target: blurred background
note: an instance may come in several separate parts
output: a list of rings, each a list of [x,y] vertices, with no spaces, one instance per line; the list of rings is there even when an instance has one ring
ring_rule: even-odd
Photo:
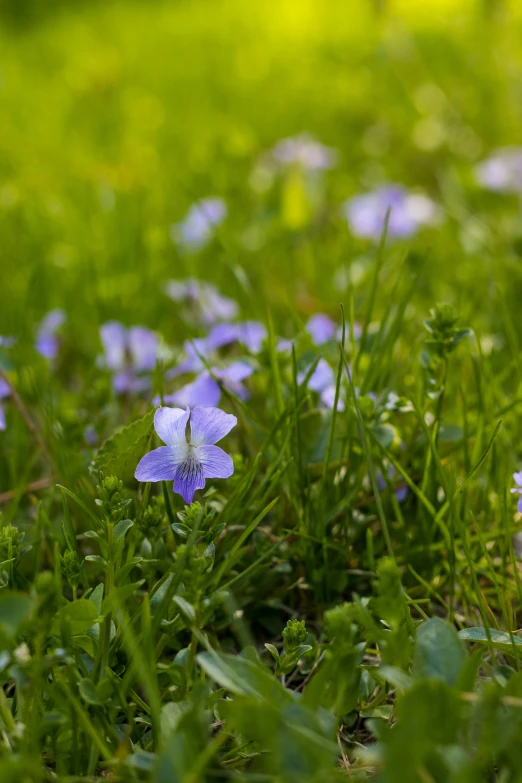
[[[340,209],[345,200],[390,181],[427,193],[442,209],[441,229],[426,232],[409,245],[409,265],[425,264],[416,295],[420,308],[449,296],[466,312],[516,296],[520,250],[519,198],[483,191],[473,178],[473,167],[496,147],[517,144],[522,126],[522,5],[514,0],[389,0],[266,0],[246,4],[241,0],[156,0],[152,2],[5,0],[1,4],[0,68],[0,333],[33,339],[33,324],[53,306],[68,310],[70,343],[98,345],[97,326],[110,317],[167,331],[169,340],[177,340],[176,305],[162,293],[166,280],[191,276],[214,281],[224,293],[239,299],[250,314],[264,317],[268,302],[282,322],[292,308],[304,316],[319,309],[336,311],[349,284],[362,297],[376,244],[353,236]],[[306,133],[331,149],[333,163],[318,173],[297,166],[275,171],[266,155],[280,140]],[[209,240],[188,249],[178,242],[179,227],[194,202],[209,197],[225,202],[226,215]],[[387,263],[403,263],[405,245],[392,245]],[[386,276],[379,308],[387,309]]]

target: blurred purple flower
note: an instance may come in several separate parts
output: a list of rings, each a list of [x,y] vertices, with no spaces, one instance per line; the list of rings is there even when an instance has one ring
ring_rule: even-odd
[[[412,236],[421,226],[432,224],[437,221],[439,214],[439,209],[431,199],[422,194],[410,193],[401,185],[385,185],[371,192],[347,200],[342,207],[342,212],[349,224],[352,233],[356,236],[364,238],[380,239],[384,230],[387,211],[390,209],[387,235],[391,238],[404,238]]]
[[[294,165],[299,165],[306,171],[321,171],[333,168],[337,162],[337,151],[320,143],[311,134],[303,133],[298,136],[282,139],[271,149],[271,157],[278,164],[283,166]]]
[[[513,473],[513,479],[517,487],[513,488],[510,490],[512,494],[518,494],[519,498],[517,504],[517,508],[518,512],[522,514],[522,471]]]
[[[57,334],[58,329],[62,326],[66,319],[66,315],[64,311],[60,309],[53,309],[44,318],[41,323],[37,333],[35,345],[36,350],[45,358],[53,360],[57,357],[59,348],[59,342]]]
[[[182,387],[174,393],[164,396],[164,402],[169,405],[177,405],[185,407],[193,408],[197,406],[206,406],[215,407],[219,403],[221,396],[221,388],[214,378],[208,372],[204,372],[192,382]],[[155,404],[160,400],[155,399]]]
[[[188,373],[200,372],[205,369],[205,364],[202,359],[209,360],[210,349],[207,340],[200,338],[185,341],[184,348],[186,354],[186,358],[182,360],[179,364],[170,369],[166,374],[166,379],[172,379],[180,375]]]
[[[493,155],[475,166],[474,171],[475,177],[478,183],[487,189],[499,192],[516,193],[522,193],[522,147],[507,147],[496,150]]]
[[[317,313],[310,317],[306,325],[306,331],[310,334],[315,345],[321,345],[329,341],[335,335],[336,327],[334,321],[327,315],[323,313]]]
[[[91,426],[86,427],[84,431],[84,438],[88,445],[92,447],[96,445],[98,441],[98,435],[94,426],[90,425]]]
[[[407,486],[400,486],[394,489],[394,493],[397,500],[400,503],[404,502],[408,496],[409,490]],[[381,472],[377,470],[377,483],[380,491],[384,491],[387,487],[386,482]],[[396,472],[394,467],[390,465],[387,471],[387,477],[392,483],[396,476]]]
[[[335,399],[336,383],[335,373],[325,359],[321,358],[311,376],[308,382],[308,388],[318,393],[324,406],[330,409],[334,408]],[[306,377],[308,370],[298,374],[297,380],[298,384],[302,384]],[[343,411],[345,407],[341,398],[339,398],[337,408],[338,411]]]
[[[4,399],[10,396],[10,388],[7,382],[2,378],[0,378],[0,400]],[[6,428],[6,424],[5,413],[2,405],[0,403],[0,431],[4,431]]]
[[[255,321],[247,321],[237,323],[226,323],[216,324],[210,331],[208,337],[208,344],[211,350],[215,350],[235,342],[240,343],[252,353],[259,353],[263,342],[266,338],[268,332],[262,323]]]
[[[173,241],[183,248],[195,251],[199,250],[206,245],[213,235],[215,228],[221,224],[227,215],[227,206],[221,198],[210,197],[195,202],[189,209],[183,220],[171,226],[170,234]]]
[[[222,392],[219,380],[232,394],[245,401],[248,397],[248,392],[242,381],[249,377],[253,372],[253,368],[245,362],[237,361],[225,368],[212,367],[212,376],[208,371],[202,372],[196,380],[184,386],[177,391],[164,397],[165,403],[186,406],[192,408],[199,405],[208,406],[216,406],[219,402]]]
[[[293,341],[289,339],[285,338],[281,338],[278,342],[276,348],[277,352],[284,353],[291,353],[292,349]]]
[[[165,287],[165,293],[176,303],[184,302],[190,305],[195,309],[198,319],[203,324],[209,326],[219,321],[232,319],[237,316],[239,309],[237,304],[234,300],[220,294],[217,288],[209,283],[199,281],[191,278],[184,281],[170,280]]]
[[[213,478],[229,478],[234,470],[232,459],[216,443],[229,433],[237,423],[236,417],[225,413],[218,408],[197,406],[192,411],[163,407],[157,408],[154,418],[154,424],[156,432],[166,445],[146,454],[139,463],[135,472],[135,478],[142,482],[173,481],[173,490],[182,496],[186,503],[191,503],[196,490],[204,488],[206,479]],[[187,424],[191,430],[187,439]]]
[[[362,332],[362,327],[358,322],[354,322],[353,327],[354,335],[354,339],[357,340],[361,338]],[[348,340],[350,339],[350,324],[346,322],[345,327],[345,339]],[[337,329],[336,334],[336,338],[338,341],[342,341],[342,326]]]
[[[141,326],[135,326],[128,328],[115,320],[104,324],[100,329],[100,334],[104,350],[104,355],[101,359],[100,364],[113,373],[113,387],[116,393],[135,392],[143,391],[150,387],[150,379],[142,375],[151,371],[156,367],[158,347],[158,337],[153,331]]]

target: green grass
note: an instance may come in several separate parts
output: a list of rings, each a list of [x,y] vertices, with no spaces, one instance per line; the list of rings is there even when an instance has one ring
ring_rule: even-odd
[[[511,493],[512,473],[521,468],[522,328],[518,315],[522,286],[520,200],[478,188],[472,167],[497,147],[520,143],[522,70],[521,10],[508,2],[347,2],[206,0],[48,4],[36,1],[3,4],[0,38],[0,333],[18,338],[12,347],[0,346],[0,368],[15,392],[1,403],[8,419],[0,443],[0,781],[34,783],[110,780],[137,783],[210,780],[281,781],[375,780],[384,783],[516,782],[520,779],[522,715],[522,584],[516,538],[522,524]],[[225,390],[219,406],[237,416],[238,424],[222,444],[236,464],[231,479],[210,481],[191,507],[161,484],[139,485],[132,476],[142,454],[159,444],[152,428],[153,396],[176,389],[163,372],[178,361],[184,340],[205,335],[163,291],[166,280],[190,277],[212,282],[240,304],[241,317],[265,322],[269,336],[253,364],[246,403]],[[443,221],[407,241],[370,243],[352,237],[338,209],[344,200],[385,181],[398,182],[427,193],[443,208]],[[117,397],[99,364],[99,327],[110,318],[155,329],[169,350],[153,375],[153,392]],[[293,170],[264,192],[252,188],[252,170],[278,140],[305,131],[339,151],[338,166],[313,185]],[[180,253],[168,233],[196,199],[214,195],[226,200],[230,214],[207,247],[195,254]],[[323,357],[331,363],[345,408],[332,415],[298,379]],[[49,363],[33,350],[36,325],[53,306],[67,311],[57,362]],[[314,347],[303,325],[318,311],[345,325],[346,340]],[[294,339],[293,353],[277,353],[280,336]],[[439,302],[449,302],[461,316],[456,324]],[[407,487],[407,497],[400,503],[393,490]],[[390,391],[400,396],[396,406],[386,405]],[[354,321],[361,325],[362,337],[352,338]]]

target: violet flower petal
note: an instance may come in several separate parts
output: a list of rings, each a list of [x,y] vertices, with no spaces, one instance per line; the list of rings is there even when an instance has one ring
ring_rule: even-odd
[[[239,360],[232,363],[227,367],[223,368],[213,368],[212,371],[216,376],[224,381],[228,381],[232,383],[239,383],[252,375],[254,371],[253,367],[245,362]]]
[[[306,325],[306,331],[310,334],[315,345],[321,345],[332,339],[336,330],[335,324],[329,316],[323,313],[317,313],[310,317]]]
[[[105,365],[109,370],[116,371],[123,369],[125,365],[125,352],[127,344],[127,329],[120,323],[113,320],[102,325],[100,329],[100,335],[103,346],[105,357]]]
[[[251,353],[259,353],[263,343],[267,336],[267,331],[265,326],[261,322],[255,321],[247,321],[239,324],[240,330],[239,342],[243,344]]]
[[[233,474],[234,470],[233,462],[230,456],[223,451],[220,447],[213,445],[203,445],[196,448],[196,454],[198,459],[201,464],[205,478],[228,478]]]
[[[205,480],[203,472],[203,468],[196,455],[196,449],[191,449],[185,460],[179,464],[175,474],[173,487],[174,491],[182,496],[186,503],[191,503],[196,490],[205,488]]]
[[[232,323],[220,323],[214,325],[211,329],[208,336],[208,344],[211,350],[217,350],[220,348],[239,340],[239,325]]]
[[[191,431],[190,443],[194,446],[209,445],[213,445],[223,438],[237,423],[237,418],[231,414],[227,414],[221,410],[215,407],[210,407],[196,406],[191,413],[190,425]]]
[[[139,372],[144,371],[151,371],[156,367],[158,344],[158,338],[156,334],[145,327],[139,326],[132,326],[128,331],[128,345],[131,357],[132,364],[134,369]]]
[[[209,373],[202,373],[195,381],[184,386],[179,390],[168,396],[168,401],[179,405],[186,406],[193,408],[197,406],[207,406],[214,407],[218,404],[221,397],[221,388],[214,378],[211,377]],[[167,401],[167,396],[164,400]]]
[[[185,410],[178,408],[161,407],[156,410],[154,417],[154,425],[156,432],[163,442],[169,446],[184,445],[187,443],[186,430],[190,414],[189,409]]]
[[[188,449],[188,444],[185,445],[167,446],[160,447],[146,454],[139,462],[135,472],[135,477],[138,481],[145,482],[150,482],[174,480],[177,469],[186,456]]]
[[[10,396],[11,390],[9,384],[2,378],[0,378],[0,399],[2,399]]]
[[[318,363],[308,382],[308,387],[312,390],[320,393],[326,389],[326,388],[335,384],[335,375],[333,370],[325,359],[321,358]],[[298,383],[302,383],[306,376],[306,371],[298,375]]]
[[[333,410],[335,402],[336,387],[334,383],[323,390],[320,395],[322,403],[329,409]],[[343,401],[340,396],[337,403],[337,411],[345,411],[345,406]]]

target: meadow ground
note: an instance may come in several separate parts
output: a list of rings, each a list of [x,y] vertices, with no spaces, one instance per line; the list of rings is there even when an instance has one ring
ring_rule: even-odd
[[[522,231],[522,5],[501,0],[329,0],[127,2],[3,0],[0,15],[0,782],[4,783],[253,781],[379,781],[383,783],[514,783],[522,779],[521,577]]]

